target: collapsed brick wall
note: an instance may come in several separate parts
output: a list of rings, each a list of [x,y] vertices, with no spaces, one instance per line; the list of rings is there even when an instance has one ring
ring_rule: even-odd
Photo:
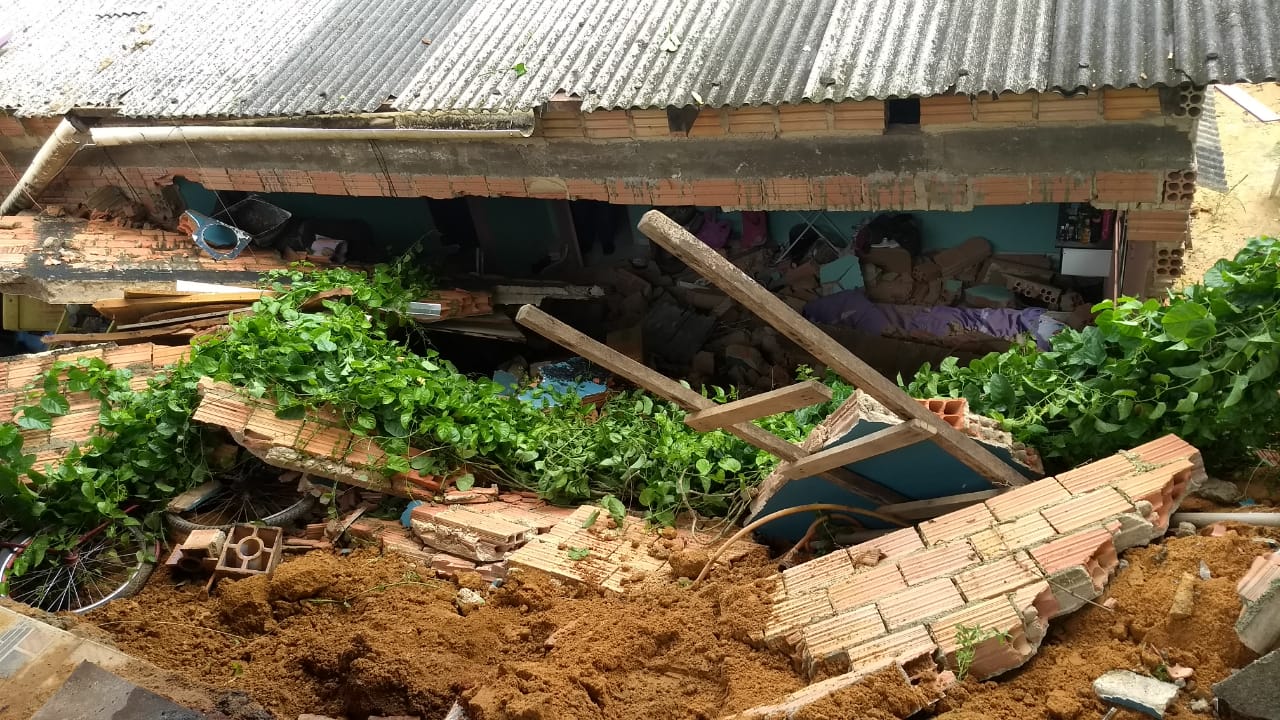
[[[971,674],[982,680],[1021,666],[1036,653],[1051,619],[1073,611],[1098,598],[1118,563],[1118,552],[1160,537],[1168,528],[1170,517],[1193,483],[1205,477],[1202,461],[1196,448],[1171,435],[1089,465],[1018,488],[981,503],[785,570],[771,619],[758,641],[792,654],[799,668],[813,678],[828,678],[769,707],[743,713],[742,717],[781,717],[878,672],[896,669],[903,683],[912,675],[934,676],[956,669],[957,631],[962,626],[993,632],[976,643]]]

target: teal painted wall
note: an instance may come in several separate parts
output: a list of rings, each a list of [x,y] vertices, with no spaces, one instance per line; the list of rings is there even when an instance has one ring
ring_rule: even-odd
[[[430,232],[434,225],[425,199],[412,198],[356,197],[320,195],[300,193],[258,193],[260,198],[297,216],[324,219],[361,219],[370,226],[377,241],[389,256],[394,256]],[[197,183],[177,179],[177,185],[188,208],[209,214],[215,211],[216,194]]]
[[[973,236],[982,236],[991,241],[996,253],[1057,255],[1054,244],[1058,205],[1051,202],[1016,206],[998,206],[980,207],[968,212],[928,211],[911,211],[921,224],[926,250],[935,250],[954,246]],[[870,212],[827,211],[815,225],[829,235],[837,234],[843,242],[851,237],[854,228],[877,213]],[[792,211],[772,211],[768,213],[770,237],[776,242],[784,242],[791,228],[804,222],[803,213]],[[736,234],[741,232],[741,218],[738,212],[721,213],[734,227]],[[629,211],[634,225],[649,206],[630,206]]]
[[[524,198],[476,198],[473,202],[480,207],[484,217],[483,222],[488,225],[496,251],[491,254],[486,253],[486,272],[505,274],[526,275],[535,263],[547,256],[550,251],[559,249],[563,244],[557,236],[550,203],[544,200]]]

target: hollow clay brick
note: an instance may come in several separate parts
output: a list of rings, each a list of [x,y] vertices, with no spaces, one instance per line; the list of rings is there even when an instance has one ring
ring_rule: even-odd
[[[945,660],[944,665],[954,671],[958,670],[955,654],[962,646],[959,634],[962,626],[992,633],[1004,633],[1003,637],[995,636],[987,637],[973,645],[974,655],[969,671],[974,678],[982,680],[1018,667],[1031,658],[1037,647],[1028,640],[1021,617],[1008,598],[1000,597],[995,599],[970,605],[956,612],[945,615],[927,624]]]
[[[874,605],[868,604],[834,616],[811,623],[803,628],[801,635],[802,639],[799,647],[802,661],[808,675],[813,676],[821,669],[843,672],[847,671],[847,649],[862,645],[888,633],[878,611]]]
[[[1118,562],[1111,531],[1106,528],[1093,528],[1076,533],[1031,549],[1029,553],[1049,577],[1050,584],[1060,605],[1060,614],[1069,613],[1097,597]]]
[[[949,544],[932,548],[899,558],[899,568],[908,585],[915,585],[931,579],[950,576],[981,561],[981,557],[968,540],[959,540]]]
[[[1153,510],[1152,524],[1162,532],[1168,529],[1169,519],[1173,511],[1188,492],[1195,467],[1191,461],[1184,459],[1178,459],[1155,469],[1141,474],[1117,480],[1113,485],[1135,502],[1143,500],[1150,502]]]
[[[971,602],[984,600],[1008,593],[1024,586],[1043,580],[1044,576],[1023,550],[1014,554],[960,573],[954,579],[965,598]]]
[[[1040,512],[1036,512],[1019,518],[1011,522],[997,524],[993,529],[1001,536],[1007,547],[1012,549],[1029,547],[1049,539],[1057,533]]]
[[[906,583],[896,563],[888,562],[840,580],[827,589],[827,594],[833,607],[838,613],[875,600],[907,587]]]
[[[783,571],[782,575],[783,585],[791,595],[827,587],[839,579],[853,572],[854,566],[847,551],[840,549],[827,555],[818,557]]]
[[[1113,517],[1119,514],[1136,512],[1134,506],[1118,491],[1111,487],[1102,487],[1046,509],[1042,513],[1058,533],[1066,533]]]
[[[940,578],[919,585],[913,586],[877,601],[877,605],[890,631],[922,621],[930,617],[962,606],[964,602],[952,579]]]
[[[801,641],[800,631],[812,622],[832,616],[835,612],[826,594],[822,592],[811,592],[797,596],[788,596],[774,602],[771,615],[763,631],[765,643],[775,647],[793,647]]]
[[[904,528],[849,548],[850,556],[855,557],[873,548],[881,551],[888,560],[925,548],[919,533],[915,528]]]
[[[994,522],[994,517],[984,504],[977,504],[941,516],[920,524],[919,529],[922,536],[928,545],[935,545],[964,537],[984,529]]]
[[[996,519],[1002,521],[1012,520],[1043,508],[1069,499],[1071,495],[1054,477],[1048,477],[1008,491],[986,501],[986,505]]]

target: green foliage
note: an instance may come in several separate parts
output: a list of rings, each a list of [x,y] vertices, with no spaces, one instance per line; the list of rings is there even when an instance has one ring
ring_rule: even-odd
[[[16,413],[17,425],[0,425],[0,486],[6,513],[21,532],[58,528],[25,555],[28,567],[38,564],[48,552],[72,547],[79,534],[108,520],[134,524],[123,509],[137,503],[150,513],[149,527],[160,529],[156,512],[168,498],[210,477],[204,457],[204,429],[191,421],[201,376],[230,383],[252,396],[274,401],[282,418],[300,418],[309,408],[338,413],[354,433],[369,437],[387,452],[386,470],[446,474],[462,466],[492,474],[509,486],[534,489],[543,497],[562,503],[596,501],[621,526],[627,503],[644,507],[653,521],[670,522],[681,508],[720,516],[744,510],[752,487],[772,470],[777,460],[723,431],[699,433],[685,425],[683,410],[637,391],[615,394],[598,410],[569,395],[539,408],[505,394],[503,387],[487,378],[467,378],[433,351],[414,352],[400,329],[413,326],[402,313],[410,299],[420,298],[430,287],[403,262],[365,274],[343,268],[316,270],[300,267],[267,276],[275,295],[256,302],[252,314],[236,316],[226,332],[200,340],[188,360],[152,378],[141,392],[129,390],[129,372],[109,369],[100,359],[57,364],[37,381],[29,402]],[[23,453],[20,429],[45,429],[70,407],[69,395],[87,393],[100,404],[100,426],[91,440],[45,473],[32,468],[33,457]],[[797,441],[851,390],[837,385],[834,403],[760,420],[761,426]],[[347,288],[351,295],[324,300],[322,308],[304,312],[298,308],[319,292]],[[454,479],[459,490],[471,487],[476,476],[468,472]],[[731,398],[733,391],[713,390],[721,402]],[[410,447],[424,452],[409,459]]]
[[[957,647],[955,652],[956,674],[957,681],[963,681],[971,668],[976,655],[977,647],[988,640],[997,639],[1002,644],[1009,642],[1011,638],[1008,633],[992,629],[985,629],[980,626],[967,626],[962,624],[957,627],[955,640]]]
[[[1207,272],[1202,283],[1171,293],[1166,302],[1128,298],[1096,305],[1096,326],[1055,334],[1046,353],[1026,344],[979,359],[962,369],[950,358],[934,370],[925,365],[910,384],[907,390],[917,397],[964,396],[975,411],[1000,419],[1016,438],[1038,448],[1044,455],[1075,463],[1118,451],[1167,433],[1176,433],[1219,461],[1238,461],[1249,447],[1264,446],[1274,435],[1280,407],[1275,374],[1280,365],[1280,275],[1280,246],[1274,238],[1255,238],[1232,260],[1221,260]]]
[[[586,548],[571,547],[567,549],[567,555],[570,560],[577,561],[583,560],[590,556],[590,550]]]

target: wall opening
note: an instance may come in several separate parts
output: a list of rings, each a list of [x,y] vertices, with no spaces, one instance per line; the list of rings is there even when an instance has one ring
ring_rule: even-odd
[[[898,99],[890,99],[885,103],[886,111],[886,124],[902,126],[920,125],[920,119],[921,115],[919,98],[910,98]]]

